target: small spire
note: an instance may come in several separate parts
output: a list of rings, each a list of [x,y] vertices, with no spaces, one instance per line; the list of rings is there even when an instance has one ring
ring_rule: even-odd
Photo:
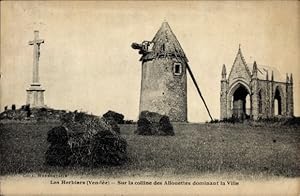
[[[286,75],[286,83],[289,83],[289,77],[287,72]]]
[[[268,70],[266,70],[266,80],[269,80]]]
[[[291,72],[290,79],[290,83],[293,84],[293,76]]]
[[[253,72],[257,72],[257,65],[256,61],[254,61],[253,68]]]
[[[222,79],[226,79],[226,73],[227,75],[226,71],[226,67],[225,64],[223,64],[222,71]]]
[[[274,81],[274,74],[272,69],[272,71],[271,80]]]
[[[166,19],[164,19],[164,21],[162,23],[161,28],[170,28],[168,23]]]
[[[240,53],[242,57],[241,47],[241,44],[239,44],[238,53],[239,55]]]
[[[253,78],[257,78],[257,64],[255,60],[253,64],[252,76]]]
[[[222,71],[222,75],[226,75],[227,73],[226,72],[226,68],[225,64],[223,64]]]

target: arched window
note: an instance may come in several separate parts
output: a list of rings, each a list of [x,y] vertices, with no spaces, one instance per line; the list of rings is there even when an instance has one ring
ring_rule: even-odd
[[[277,87],[275,91],[274,104],[274,112],[275,116],[277,115],[281,115],[282,113],[281,100],[282,102],[281,98],[282,100],[281,94],[278,87]]]
[[[250,112],[251,114],[250,110],[251,106],[250,96],[249,93],[246,97],[246,101],[245,108],[246,106],[245,111],[248,116],[250,116]]]
[[[182,64],[180,63],[174,63],[174,74],[177,75],[181,75],[182,73]]]

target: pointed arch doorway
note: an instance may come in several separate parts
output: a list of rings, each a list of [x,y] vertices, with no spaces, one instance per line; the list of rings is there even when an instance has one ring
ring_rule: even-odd
[[[233,93],[232,94],[232,117],[234,118],[243,119],[241,120],[250,118],[251,102],[250,97],[250,93],[248,89],[242,84],[237,84]]]

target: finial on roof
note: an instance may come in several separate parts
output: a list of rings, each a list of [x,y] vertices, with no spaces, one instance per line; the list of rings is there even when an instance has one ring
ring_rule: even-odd
[[[274,74],[272,69],[272,71],[271,80],[274,81]]]
[[[241,48],[241,44],[239,44],[239,51]]]
[[[257,64],[255,60],[253,64],[252,76],[253,78],[257,78]]]
[[[266,80],[269,80],[268,71],[269,70],[264,69],[266,72]]]
[[[223,64],[222,71],[222,79],[226,79],[226,73],[227,75],[226,71],[226,67],[225,64]]]
[[[286,75],[286,83],[289,83],[289,77],[287,72]]]
[[[167,21],[165,18],[164,21],[163,21],[161,26],[165,28],[167,28],[164,26],[169,26],[168,22]],[[170,28],[171,27],[169,27],[169,28]]]
[[[293,76],[291,72],[290,79],[290,83],[294,84],[293,83]]]
[[[254,71],[257,72],[257,65],[256,61],[254,61],[253,68],[253,73]]]

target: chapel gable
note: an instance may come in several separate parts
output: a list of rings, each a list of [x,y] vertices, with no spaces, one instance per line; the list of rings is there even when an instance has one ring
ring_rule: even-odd
[[[238,52],[234,61],[231,71],[230,71],[228,79],[230,84],[234,82],[236,80],[243,80],[249,82],[250,82],[251,78],[251,73],[242,54],[241,49],[240,47],[238,51]]]

